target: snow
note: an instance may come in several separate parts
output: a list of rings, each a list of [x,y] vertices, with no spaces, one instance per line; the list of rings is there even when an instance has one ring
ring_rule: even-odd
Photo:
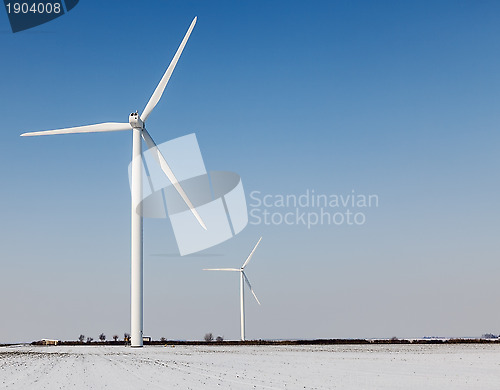
[[[42,347],[38,346],[0,347],[0,389],[135,389],[316,389],[454,389],[500,389],[500,345],[486,344],[460,344],[456,345],[370,345],[258,346],[150,346],[138,349],[120,346],[58,346]]]

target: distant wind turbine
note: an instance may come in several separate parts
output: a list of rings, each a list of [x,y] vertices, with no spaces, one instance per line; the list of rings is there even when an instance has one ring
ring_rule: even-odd
[[[261,237],[243,264],[241,268],[238,269],[234,268],[227,268],[205,269],[202,270],[206,271],[227,271],[240,272],[240,307],[241,329],[241,340],[245,342],[245,319],[244,296],[244,282],[247,284],[255,299],[260,306],[260,303],[244,271],[244,269],[249,262],[253,255],[257,247],[262,239]]]
[[[143,138],[149,149],[151,149],[156,160],[165,174],[191,211],[203,229],[207,229],[202,219],[182,188],[170,167],[145,127],[145,122],[159,101],[171,76],[197,20],[195,16],[178,49],[141,115],[136,112],[130,114],[128,123],[121,123],[111,122],[53,130],[25,133],[20,136],[34,136],[79,133],[103,132],[133,130],[131,189],[132,216],[131,221],[131,347],[143,347],[143,220],[141,207],[142,193],[142,159],[143,155],[141,137]]]

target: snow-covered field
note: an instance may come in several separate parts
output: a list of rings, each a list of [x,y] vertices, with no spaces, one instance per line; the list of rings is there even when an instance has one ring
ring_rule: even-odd
[[[136,349],[121,346],[89,347],[84,346],[74,347],[0,347],[0,389],[135,389],[312,389],[454,389],[500,389],[500,345],[469,345],[428,345],[296,346],[189,346],[161,347],[153,346]]]

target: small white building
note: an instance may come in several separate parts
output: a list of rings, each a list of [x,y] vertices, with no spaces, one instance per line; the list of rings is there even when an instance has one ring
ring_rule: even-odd
[[[59,341],[59,340],[46,339],[42,339],[41,341],[42,345],[58,345]]]

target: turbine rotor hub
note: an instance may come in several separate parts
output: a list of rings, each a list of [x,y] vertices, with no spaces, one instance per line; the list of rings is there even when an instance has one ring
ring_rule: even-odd
[[[144,128],[144,124],[139,115],[137,111],[134,114],[134,112],[130,114],[129,118],[129,122],[133,129],[134,128],[138,128],[142,129]]]

